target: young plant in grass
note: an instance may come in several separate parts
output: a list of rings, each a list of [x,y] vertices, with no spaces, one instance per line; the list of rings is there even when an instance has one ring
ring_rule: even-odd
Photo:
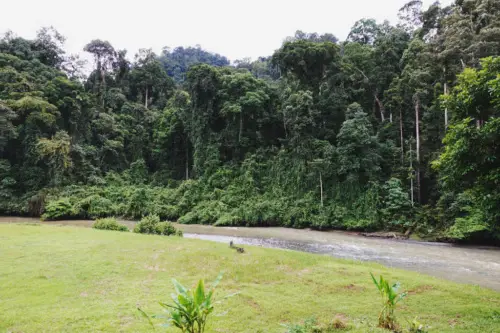
[[[388,281],[381,276],[378,281],[371,272],[370,274],[372,278],[373,282],[379,291],[381,295],[382,299],[382,309],[379,316],[379,327],[389,329],[398,332],[399,330],[399,326],[397,323],[395,315],[395,311],[397,304],[407,296],[407,292],[399,293],[398,292],[400,285],[398,283],[391,285]]]
[[[408,332],[411,333],[426,333],[430,332],[427,330],[431,327],[426,326],[419,322],[417,317],[416,317],[412,320],[414,321],[408,321],[409,325]]]
[[[210,288],[206,290],[204,280],[200,280],[195,289],[187,289],[175,279],[172,280],[175,288],[176,293],[172,294],[173,304],[159,303],[165,309],[169,316],[167,324],[161,325],[165,327],[172,326],[179,328],[184,333],[201,333],[205,332],[206,323],[209,316],[214,310],[214,292],[222,277],[222,274],[220,274]],[[149,316],[142,310],[138,309],[149,321],[150,324],[154,326]],[[158,317],[153,315],[153,318]]]

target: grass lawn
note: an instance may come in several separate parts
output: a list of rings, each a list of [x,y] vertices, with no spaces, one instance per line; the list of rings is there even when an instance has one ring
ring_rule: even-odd
[[[372,283],[369,272],[400,282],[409,295],[401,304],[397,313],[400,323],[407,327],[406,320],[418,316],[420,321],[431,326],[431,332],[500,332],[500,293],[473,286],[456,284],[416,273],[393,269],[376,264],[337,260],[330,257],[282,250],[246,247],[246,253],[240,255],[224,244],[173,237],[152,236],[72,227],[0,224],[0,332],[152,332],[151,328],[136,309],[138,305],[150,314],[162,313],[158,301],[169,301],[173,288],[170,279],[174,277],[187,286],[193,286],[198,279],[203,278],[209,283],[222,271],[226,272],[216,294],[219,299],[228,294],[239,292],[236,296],[227,299],[218,305],[208,325],[208,332],[285,332],[280,323],[296,323],[313,316],[325,324],[337,315],[345,318],[351,325],[350,332],[385,332],[375,327],[380,306],[380,298]],[[177,332],[171,328],[166,332]]]

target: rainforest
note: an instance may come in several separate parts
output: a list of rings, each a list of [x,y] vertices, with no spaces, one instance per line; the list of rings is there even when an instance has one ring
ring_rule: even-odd
[[[151,214],[183,224],[207,224],[219,226],[278,226],[324,230],[391,231],[445,241],[500,243],[500,2],[492,0],[458,0],[450,6],[433,5],[424,9],[421,1],[413,0],[400,9],[397,25],[363,18],[356,22],[344,42],[331,34],[297,32],[283,41],[272,55],[232,61],[198,47],[165,48],[159,55],[146,47],[131,57],[105,40],[93,39],[82,50],[93,60],[86,64],[64,51],[64,37],[52,28],[41,28],[34,39],[26,39],[8,31],[0,41],[0,215],[39,216],[44,220],[90,219],[117,217],[136,220]]]

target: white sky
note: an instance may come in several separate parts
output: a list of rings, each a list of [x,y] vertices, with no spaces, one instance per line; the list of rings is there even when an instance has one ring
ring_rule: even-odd
[[[69,53],[82,53],[83,46],[93,39],[107,40],[117,49],[127,49],[129,57],[133,56],[139,48],[150,48],[159,53],[163,46],[193,46],[197,44],[209,51],[219,53],[233,60],[249,57],[267,56],[280,47],[284,38],[293,35],[297,29],[305,32],[332,33],[342,40],[345,39],[354,22],[365,17],[374,18],[381,22],[385,19],[395,23],[398,9],[409,0],[253,0],[249,1],[233,0],[85,0],[20,0],[2,2],[2,17],[0,21],[0,34],[10,30],[18,35],[27,38],[33,38],[37,30],[43,26],[53,26],[67,38],[66,49]],[[424,0],[425,6],[430,5],[435,0]],[[442,0],[442,4],[449,4],[453,0]]]

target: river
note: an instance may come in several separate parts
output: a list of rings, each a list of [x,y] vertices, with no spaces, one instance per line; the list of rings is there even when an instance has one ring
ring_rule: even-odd
[[[461,283],[474,284],[500,291],[500,248],[473,246],[461,246],[450,244],[386,239],[368,238],[351,233],[343,232],[323,232],[308,230],[301,230],[282,228],[270,228],[218,227],[194,225],[175,225],[183,230],[185,238],[193,238],[226,243],[233,241],[239,245],[251,245],[272,248],[279,248],[332,256],[339,258],[364,261],[374,261],[388,266],[410,270],[450,280]],[[12,217],[0,217],[0,222],[27,223],[39,223],[51,225],[68,225],[86,227],[90,227],[94,221],[79,220],[48,222],[41,222],[37,219]],[[127,221],[120,221],[132,228],[135,222]]]

